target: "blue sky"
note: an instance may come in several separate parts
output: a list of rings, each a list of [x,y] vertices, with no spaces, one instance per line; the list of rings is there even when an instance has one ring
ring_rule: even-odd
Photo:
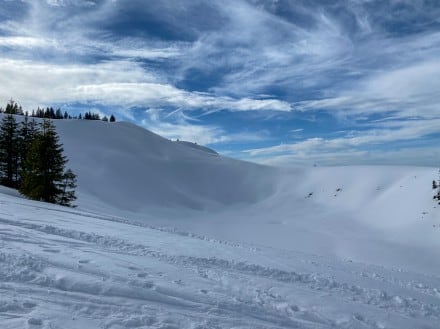
[[[149,1],[129,0],[0,0],[0,102],[4,105],[11,97],[30,110],[39,106],[58,106],[73,113],[90,109],[106,114],[114,113],[118,119],[134,122],[168,138],[188,140],[209,146],[226,155],[258,162],[282,165],[402,164],[440,166],[440,2],[433,0],[345,0],[338,1],[312,0],[185,0]]]

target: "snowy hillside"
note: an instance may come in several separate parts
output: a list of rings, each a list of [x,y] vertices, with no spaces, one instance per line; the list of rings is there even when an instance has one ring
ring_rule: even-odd
[[[78,176],[78,208],[72,209],[26,200],[12,190],[0,187],[0,328],[321,328],[437,328],[440,321],[440,208],[432,199],[431,181],[438,175],[436,168],[398,167],[352,167],[277,169],[230,159],[193,145],[173,142],[126,122],[113,124],[96,121],[61,120],[56,122],[71,167]]]
[[[97,121],[58,120],[56,124],[67,155],[70,160],[69,164],[78,176],[79,192],[79,205],[91,198],[106,205],[111,205],[118,209],[134,211],[149,211],[153,207],[164,207],[202,209],[239,203],[253,203],[271,194],[274,187],[271,175],[272,169],[218,156],[201,148],[191,147],[184,143],[173,142],[132,124],[123,122],[111,124]]]

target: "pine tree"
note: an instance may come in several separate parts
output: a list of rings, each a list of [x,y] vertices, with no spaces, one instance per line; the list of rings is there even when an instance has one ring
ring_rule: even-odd
[[[76,176],[72,171],[71,169],[68,169],[63,176],[63,180],[60,185],[62,192],[60,196],[58,198],[57,203],[64,206],[71,206],[72,208],[72,202],[76,200],[75,190],[76,186],[77,188],[76,181],[77,183]]]
[[[17,185],[19,169],[19,159],[17,122],[12,114],[7,114],[2,120],[0,126],[0,178],[3,185],[10,187],[16,187]]]
[[[60,108],[58,108],[55,113],[55,118],[58,119],[63,119],[63,115]]]
[[[63,193],[62,183],[65,178],[64,167],[67,162],[66,158],[63,154],[63,148],[53,124],[50,120],[44,120],[41,126],[40,132],[36,134],[26,158],[23,173],[22,182],[20,186],[20,192],[32,199],[53,203],[57,203],[60,197]]]
[[[5,113],[8,114],[16,114],[23,115],[23,111],[21,106],[18,105],[15,101],[11,100],[10,100],[5,109]]]
[[[49,107],[51,108],[47,108],[47,114],[48,118],[53,119],[55,119],[56,118],[55,111],[53,108],[54,107]]]
[[[110,120],[108,121],[112,122],[115,122],[116,120],[113,114],[110,116]]]
[[[35,137],[38,132],[38,128],[35,119],[32,119],[29,123],[29,119],[26,115],[24,119],[20,124],[18,135],[19,159],[19,175],[18,186],[20,185],[22,176],[23,176],[23,172],[27,155],[29,151],[33,141]]]

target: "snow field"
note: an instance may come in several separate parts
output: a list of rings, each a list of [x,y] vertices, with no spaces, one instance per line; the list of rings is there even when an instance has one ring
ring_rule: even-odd
[[[93,214],[24,200],[1,194],[0,235],[1,246],[0,259],[0,320],[6,328],[157,328],[393,328],[435,328],[440,319],[439,282],[438,277],[289,251],[217,240],[166,230],[112,218],[98,218]]]
[[[15,191],[0,186],[0,328],[64,328],[162,328],[438,328],[440,321],[440,207],[432,199],[431,181],[438,176],[435,168],[387,166],[282,169],[267,167],[226,158],[200,146],[183,142],[172,142],[143,129],[127,123],[112,124],[93,121],[60,120],[55,121],[71,167],[78,176],[78,209],[66,208],[25,200]]]

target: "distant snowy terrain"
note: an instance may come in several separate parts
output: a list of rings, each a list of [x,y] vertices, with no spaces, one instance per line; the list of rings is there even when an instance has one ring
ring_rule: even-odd
[[[173,142],[130,123],[122,122],[112,124],[99,121],[79,120],[58,120],[56,124],[72,167],[78,175],[79,195],[86,196],[79,199],[79,205],[89,205],[90,199],[105,205],[111,205],[118,209],[140,212],[149,212],[152,208],[169,208],[202,210],[240,203],[247,204],[256,202],[270,195],[274,188],[273,175],[274,169],[218,156],[200,147],[187,146],[191,143]]]
[[[436,168],[398,167],[353,167],[278,169],[230,159],[193,145],[172,142],[131,124],[88,121],[63,120],[56,122],[71,167],[78,175],[78,208],[72,209],[23,199],[14,191],[0,186],[0,328],[331,328],[439,328],[440,319],[440,208],[432,199],[431,181],[437,177]]]

